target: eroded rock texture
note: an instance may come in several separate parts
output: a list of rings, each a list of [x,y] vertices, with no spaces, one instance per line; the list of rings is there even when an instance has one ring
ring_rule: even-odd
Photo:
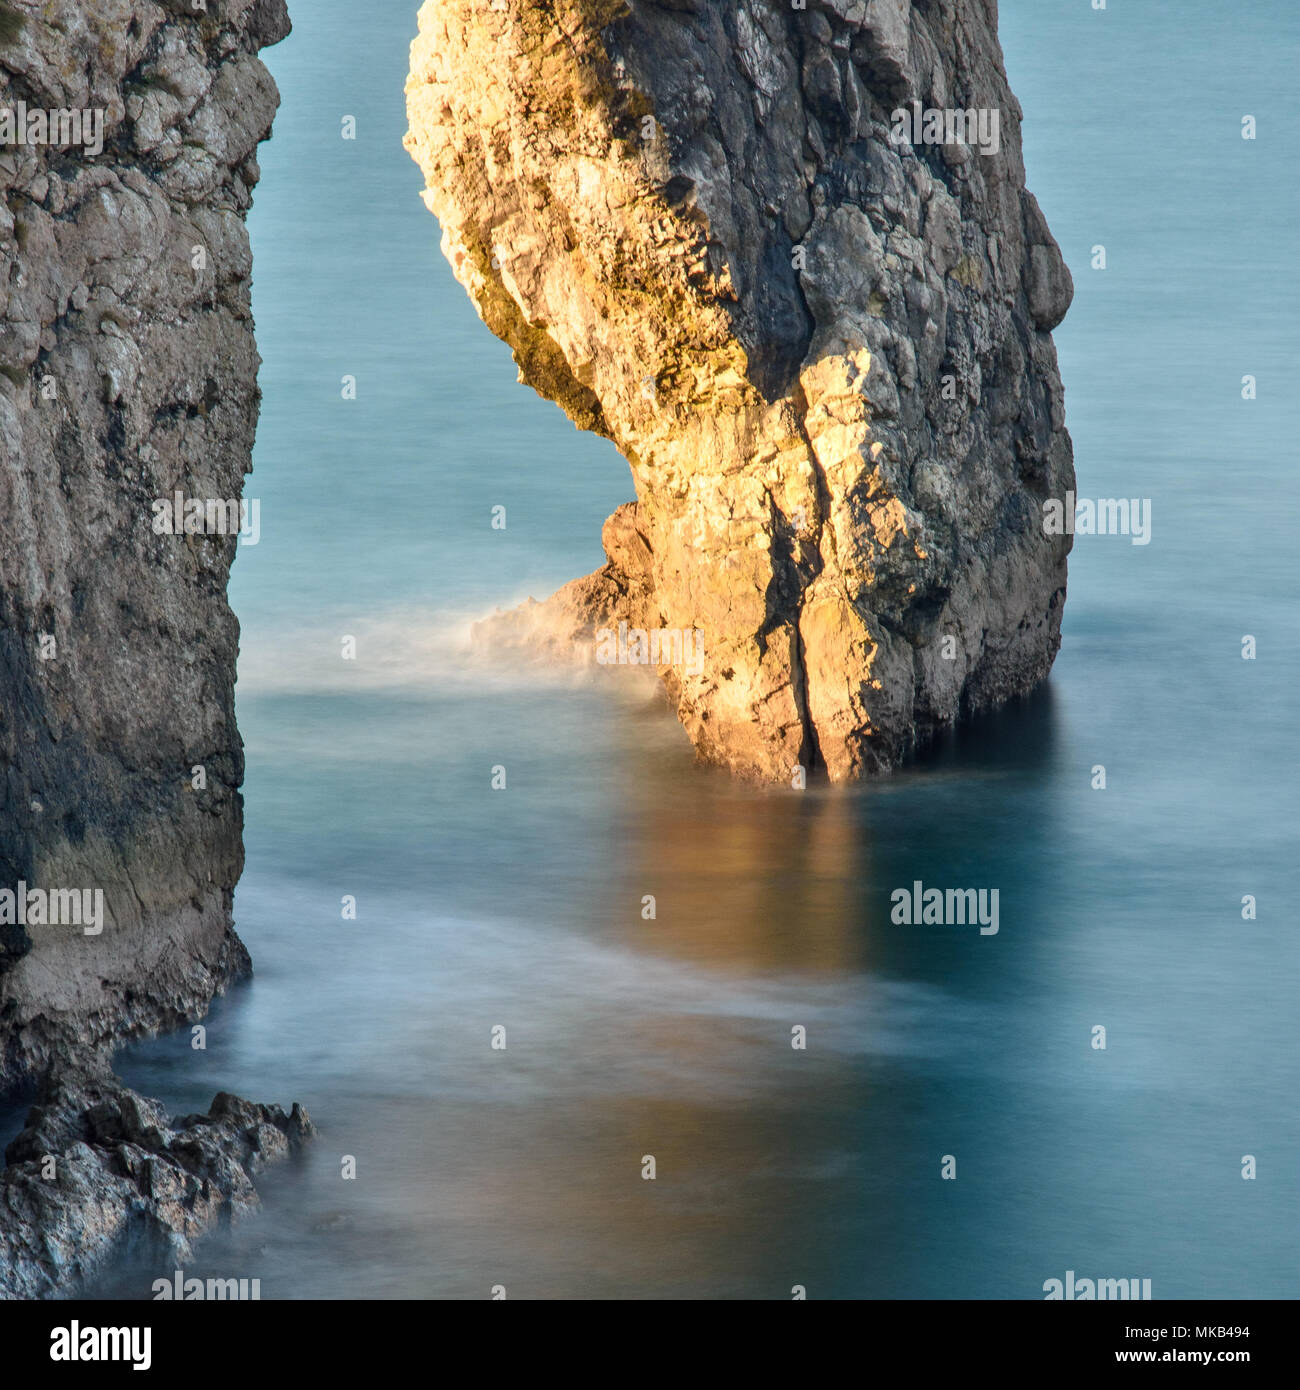
[[[279,94],[256,52],[289,32],[284,0],[226,0],[197,8],[185,0],[6,0],[0,8],[0,108],[103,112],[103,143],[0,143],[0,866],[0,888],[102,888],[106,921],[97,937],[70,926],[0,924],[0,1087],[47,1063],[81,1059],[123,1036],[180,1023],[249,966],[231,922],[231,895],[242,866],[242,751],[232,709],[238,629],[225,597],[233,536],[154,534],[155,498],[239,499],[248,469],[259,400],[249,299],[251,264],[244,218],[258,174],[257,143],[268,135]]]
[[[254,1104],[224,1092],[217,1094],[207,1115],[192,1115],[172,1122],[159,1104],[136,1093],[110,1075],[69,1073],[47,1084],[22,1131],[6,1148],[7,1167],[0,1176],[0,1298],[43,1298],[74,1293],[128,1249],[155,1257],[162,1277],[191,1258],[192,1242],[221,1224],[241,1219],[261,1206],[253,1180],[265,1167],[287,1158],[316,1134],[308,1114],[295,1104],[288,1115],[280,1107]]]
[[[728,0],[553,0],[425,0],[408,83],[409,149],[423,170],[448,259],[488,326],[513,347],[522,380],[562,406],[578,426],[609,436],[630,462],[638,498],[605,525],[608,565],[537,607],[496,624],[498,638],[543,633],[551,642],[584,644],[609,624],[703,630],[704,670],[663,672],[700,756],[772,780],[820,763],[834,780],[889,769],[938,727],[1029,689],[1047,674],[1058,647],[1069,539],[1043,535],[1040,503],[1074,485],[1052,330],[1071,301],[1071,279],[1023,176],[1017,105],[1004,73],[991,0]],[[915,101],[927,109],[998,112],[998,149],[894,141],[892,112]]]

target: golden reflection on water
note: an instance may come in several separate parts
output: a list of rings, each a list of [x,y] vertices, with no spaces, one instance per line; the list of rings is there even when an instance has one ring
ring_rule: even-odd
[[[693,766],[689,753],[675,748],[667,758],[651,754],[637,761],[642,776],[631,798],[633,809],[618,836],[622,856],[610,879],[603,911],[611,925],[628,922],[620,941],[638,950],[670,954],[686,962],[739,972],[863,970],[870,964],[862,902],[873,875],[871,848],[853,804],[863,791],[814,784],[804,791],[742,784],[720,769]],[[654,896],[654,920],[642,917],[642,899]]]

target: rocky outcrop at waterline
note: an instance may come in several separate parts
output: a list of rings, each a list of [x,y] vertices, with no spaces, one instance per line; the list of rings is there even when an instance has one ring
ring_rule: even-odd
[[[232,700],[239,629],[225,596],[259,405],[245,216],[279,95],[257,52],[290,31],[284,0],[94,0],[0,0],[0,1091],[43,1075],[44,1093],[0,1173],[0,1297],[42,1297],[74,1291],[125,1248],[154,1239],[170,1273],[200,1233],[257,1203],[251,1176],[310,1136],[308,1118],[219,1095],[209,1115],[171,1123],[156,1104],[127,1090],[105,1068],[116,1043],[192,1019],[251,965],[231,921],[232,894],[242,867],[242,750]]]
[[[5,0],[0,16],[0,752],[0,1088],[57,1062],[80,1063],[124,1037],[180,1024],[250,966],[231,919],[232,892],[242,867],[242,750],[233,705],[238,626],[225,597],[236,541],[231,533],[171,534],[156,527],[160,501],[197,498],[227,521],[243,492],[258,411],[257,358],[250,307],[251,260],[244,220],[258,176],[257,144],[269,134],[279,95],[257,52],[289,32],[284,0],[231,0],[195,7],[186,0]],[[103,922],[59,921],[45,894],[74,895],[102,893]]]
[[[7,1166],[0,1175],[0,1299],[36,1299],[78,1293],[113,1260],[128,1252],[153,1258],[165,1278],[191,1258],[193,1241],[217,1227],[243,1218],[261,1205],[252,1180],[265,1168],[297,1153],[316,1133],[308,1115],[296,1104],[288,1115],[278,1106],[256,1105],[224,1092],[216,1096],[208,1112],[171,1121],[160,1105],[134,1092],[108,1073],[98,1075],[65,1071],[45,1088],[21,1132],[5,1150]]]
[[[631,466],[637,500],[606,523],[604,569],[491,626],[498,638],[592,648],[611,629],[701,633],[700,670],[667,664],[663,675],[699,756],[756,777],[787,780],[795,767],[823,766],[834,780],[890,769],[941,726],[1030,689],[1047,675],[1059,645],[1069,537],[1044,535],[1041,504],[1073,487],[1072,453],[1052,337],[1073,294],[1069,273],[1023,176],[1019,108],[1005,78],[992,0],[742,0],[721,6],[692,0],[560,0],[544,6],[513,0],[425,0],[410,64],[408,147],[422,169],[448,261],[487,325],[513,348],[521,379],[619,448]]]

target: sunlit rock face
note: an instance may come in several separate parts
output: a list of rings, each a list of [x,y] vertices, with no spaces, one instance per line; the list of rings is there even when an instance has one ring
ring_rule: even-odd
[[[608,627],[702,631],[703,662],[661,669],[699,756],[766,780],[821,766],[835,781],[888,770],[939,727],[1030,689],[1048,673],[1059,644],[1069,538],[1043,534],[1042,502],[1073,487],[1072,453],[1052,338],[1073,294],[1068,270],[1023,177],[1018,105],[1005,80],[992,0],[811,0],[730,2],[426,0],[411,55],[408,147],[424,173],[446,256],[489,328],[513,347],[521,379],[563,407],[578,426],[610,437],[630,463],[638,498],[605,525],[606,567],[530,609],[497,619],[483,636],[594,650]]]

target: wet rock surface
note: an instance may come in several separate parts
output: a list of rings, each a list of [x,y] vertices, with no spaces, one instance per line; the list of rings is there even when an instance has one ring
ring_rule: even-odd
[[[154,1253],[166,1274],[189,1260],[193,1241],[220,1225],[241,1219],[260,1206],[253,1179],[264,1169],[295,1154],[316,1133],[308,1114],[296,1103],[288,1114],[278,1106],[254,1104],[222,1091],[205,1114],[171,1120],[161,1105],[136,1093],[107,1072],[66,1072],[46,1083],[22,1131],[5,1150],[7,1166],[0,1175],[0,1298],[37,1299],[75,1294],[107,1264],[129,1251]]]

